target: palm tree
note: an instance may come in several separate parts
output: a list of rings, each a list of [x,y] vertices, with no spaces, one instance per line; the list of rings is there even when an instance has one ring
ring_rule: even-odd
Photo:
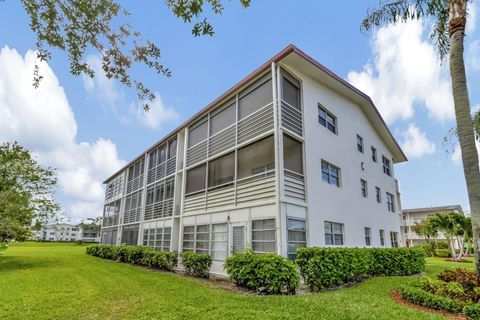
[[[467,17],[467,6],[468,0],[389,0],[388,2],[382,1],[377,9],[368,12],[367,16],[362,23],[362,29],[367,30],[391,23],[395,24],[422,18],[431,18],[436,22],[431,35],[436,44],[441,61],[446,59],[448,53],[457,129],[461,150],[464,173],[466,181],[471,213],[471,218],[475,250],[477,274],[480,274],[480,172],[469,99],[465,72],[464,57],[464,40]]]
[[[436,238],[438,235],[438,230],[436,226],[433,222],[432,220],[433,216],[430,216],[425,219],[420,221],[421,222],[416,223],[413,229],[416,234],[424,237],[426,242],[431,249],[432,253],[432,257],[433,255],[434,244],[429,241],[433,238]]]
[[[456,213],[446,212],[437,212],[432,218],[432,223],[436,229],[440,232],[442,232],[445,237],[447,241],[448,247],[452,258],[456,258],[456,254],[454,244],[454,238],[458,233],[457,226],[457,222],[455,218]]]

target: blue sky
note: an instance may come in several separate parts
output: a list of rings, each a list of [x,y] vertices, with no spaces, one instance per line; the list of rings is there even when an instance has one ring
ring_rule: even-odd
[[[439,67],[433,47],[427,40],[428,22],[418,22],[404,26],[384,28],[378,32],[361,33],[359,25],[369,5],[377,2],[349,1],[335,2],[313,1],[294,1],[254,0],[250,8],[244,10],[236,0],[225,2],[225,10],[222,16],[209,16],[217,31],[213,37],[193,38],[190,26],[175,18],[162,2],[136,1],[123,2],[131,14],[131,25],[161,48],[163,64],[172,70],[172,78],[161,77],[142,67],[134,69],[135,76],[160,95],[149,114],[142,114],[134,92],[102,77],[90,81],[68,74],[68,60],[56,51],[48,66],[42,66],[47,79],[36,92],[28,88],[30,71],[35,57],[27,52],[35,47],[33,33],[27,28],[28,20],[21,6],[16,1],[7,1],[0,4],[0,113],[0,142],[16,140],[33,150],[43,164],[59,167],[59,199],[66,213],[75,220],[89,216],[101,215],[103,195],[100,182],[123,164],[143,151],[290,43],[294,44],[339,75],[371,95],[398,140],[405,148],[410,161],[395,168],[401,187],[403,208],[457,204],[469,208],[462,168],[456,157],[446,153],[441,141],[454,123],[447,66]],[[466,54],[469,85],[474,89],[480,78],[480,37],[476,23],[476,8],[472,8],[469,28],[466,40]],[[480,104],[480,95],[470,89],[472,107]],[[99,60],[92,51],[87,60],[96,64]]]

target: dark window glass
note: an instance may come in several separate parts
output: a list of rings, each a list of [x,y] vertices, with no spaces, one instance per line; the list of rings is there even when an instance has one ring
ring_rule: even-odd
[[[289,136],[284,134],[284,139],[283,143],[284,151],[284,168],[293,171],[300,174],[303,174],[303,160],[302,153],[303,155],[302,146],[302,142],[292,138]]]
[[[274,146],[273,136],[271,136],[255,142],[238,150],[238,178],[240,179],[275,169]]]
[[[207,119],[202,119],[197,123],[189,128],[188,143],[188,147],[189,147],[193,146],[206,139],[208,134],[208,123]]]
[[[264,81],[260,86],[256,83],[245,90],[240,94],[239,105],[239,119],[242,119],[269,104],[273,102],[272,83],[271,79],[267,80],[268,81],[262,80],[259,82]]]
[[[295,83],[294,83],[293,79],[291,80],[286,77],[283,77],[282,85],[283,87],[283,100],[293,107],[298,110],[300,110],[300,91],[299,87],[300,86]]]
[[[210,135],[213,135],[217,133],[235,123],[236,119],[236,113],[235,102],[231,103],[231,101],[227,106],[223,106],[212,112],[210,119]]]
[[[208,181],[208,186],[211,187],[222,185],[232,182],[234,180],[235,166],[235,153],[233,152],[226,155],[216,159],[209,162]]]
[[[206,170],[206,166],[207,165],[203,164],[199,166],[194,168],[187,171],[186,192],[187,194],[203,190],[205,189]]]

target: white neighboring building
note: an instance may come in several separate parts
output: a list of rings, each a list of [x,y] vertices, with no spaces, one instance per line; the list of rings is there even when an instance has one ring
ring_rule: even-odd
[[[52,223],[44,225],[41,230],[37,231],[33,238],[36,240],[49,241],[77,241],[81,240],[85,242],[100,242],[100,234],[91,230],[83,229],[73,224],[67,223]]]
[[[406,244],[406,246],[411,247],[418,245],[421,245],[425,243],[424,237],[417,235],[414,231],[413,227],[418,223],[425,219],[428,216],[433,215],[438,212],[452,212],[463,215],[463,211],[460,205],[452,205],[450,206],[429,207],[423,208],[419,208],[407,209],[402,211],[403,220],[402,231]],[[446,241],[446,236],[440,232],[436,240],[441,241]]]
[[[146,245],[177,252],[191,251],[210,254],[213,258],[212,272],[222,274],[224,258],[250,247],[256,252],[273,252],[293,259],[296,248],[304,246],[393,247],[404,245],[401,235],[401,208],[398,184],[394,176],[393,164],[408,161],[370,98],[294,46],[290,45],[176,129],[106,180],[106,197],[102,228],[102,243]]]

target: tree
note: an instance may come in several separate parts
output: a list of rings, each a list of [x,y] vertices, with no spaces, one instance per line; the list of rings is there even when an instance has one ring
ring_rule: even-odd
[[[465,29],[467,18],[467,0],[391,0],[387,2],[382,1],[377,9],[368,12],[360,27],[367,30],[391,23],[395,24],[422,18],[428,18],[433,20],[435,24],[432,30],[431,37],[436,43],[440,59],[444,61],[448,54],[456,121],[456,129],[460,143],[464,173],[468,191],[476,259],[477,274],[480,274],[480,172],[472,118],[470,108],[464,62],[464,45]]]
[[[80,229],[93,233],[100,233],[101,227],[102,218],[100,215],[99,217],[93,218],[87,218],[86,221],[82,221],[76,226]]]
[[[0,242],[7,242],[12,239],[23,240],[30,236],[32,225],[35,220],[39,221],[46,218],[54,212],[58,210],[59,206],[54,200],[54,188],[57,181],[54,169],[41,167],[26,149],[15,142],[0,144]]]
[[[440,233],[441,231],[447,240],[448,248],[452,257],[456,257],[454,242],[454,238],[457,234],[456,225],[456,221],[454,215],[456,215],[455,213],[447,212],[437,212],[432,218],[432,223],[435,229],[436,228]]]
[[[141,33],[133,29],[128,21],[130,13],[122,7],[117,0],[20,0],[30,20],[30,27],[36,36],[36,43],[37,55],[40,61],[49,61],[52,57],[52,48],[67,54],[70,64],[70,73],[76,76],[83,74],[93,78],[95,74],[92,66],[86,62],[86,53],[92,50],[101,56],[103,73],[110,79],[116,79],[128,87],[134,87],[140,100],[145,101],[144,109],[149,110],[148,101],[152,101],[155,97],[151,90],[140,81],[131,77],[131,69],[134,64],[142,64],[153,70],[158,74],[170,77],[171,71],[160,63],[161,52],[157,45],[150,41],[143,39]],[[193,23],[192,34],[197,36],[214,34],[213,27],[203,15],[205,4],[210,5],[210,10],[215,14],[221,14],[223,10],[222,0],[165,0],[167,8],[177,17],[188,23]],[[42,78],[39,68],[36,65],[33,77],[33,85],[38,87]],[[250,0],[239,0],[244,7],[249,7]]]
[[[418,235],[423,236],[427,244],[431,247],[432,251],[432,255],[433,254],[434,244],[429,241],[433,238],[436,238],[438,235],[438,230],[432,220],[432,219],[431,215],[425,219],[415,224],[413,228],[414,232]]]

